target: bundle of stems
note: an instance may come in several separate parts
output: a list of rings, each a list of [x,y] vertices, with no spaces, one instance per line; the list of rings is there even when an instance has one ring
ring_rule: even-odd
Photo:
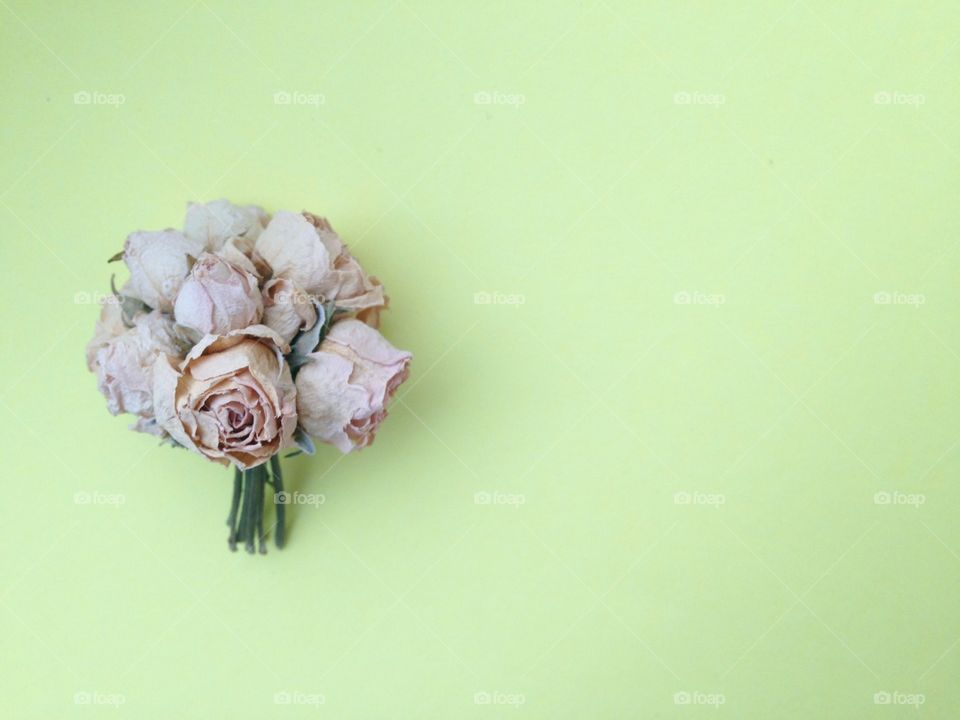
[[[229,528],[228,545],[231,551],[236,551],[238,543],[242,543],[248,553],[252,554],[258,549],[261,554],[267,553],[264,525],[264,510],[266,495],[266,486],[271,486],[275,511],[275,523],[272,528],[277,549],[282,549],[285,541],[285,508],[286,496],[284,492],[282,474],[278,456],[273,456],[269,462],[244,471],[235,468],[233,492],[227,523]]]

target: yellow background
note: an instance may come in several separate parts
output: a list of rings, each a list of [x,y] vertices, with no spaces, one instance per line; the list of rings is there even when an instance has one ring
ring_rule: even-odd
[[[1,1],[0,8],[2,355],[3,487],[0,515],[0,701],[4,718],[437,718],[956,717],[960,700],[960,534],[957,524],[959,330],[957,324],[960,7],[951,2],[444,2],[429,0],[341,3],[192,0],[155,3]],[[255,558],[225,548],[230,473],[126,430],[129,418],[110,418],[82,359],[113,266],[105,264],[130,231],[180,225],[186,201],[218,198],[325,214],[393,299],[382,330],[393,343],[416,354],[412,373],[372,449],[343,459],[332,449],[284,462],[292,489],[324,496],[324,504],[293,507],[288,548]]]

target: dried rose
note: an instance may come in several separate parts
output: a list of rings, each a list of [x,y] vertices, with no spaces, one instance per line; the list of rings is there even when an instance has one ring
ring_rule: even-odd
[[[265,326],[257,325],[220,336],[206,335],[176,366],[166,357],[158,357],[154,371],[153,401],[158,424],[177,442],[211,460],[224,464],[230,462],[244,470],[260,465],[281,449],[289,446],[297,424],[295,387],[283,355],[289,348],[277,334]]]
[[[182,357],[187,347],[184,339],[177,330],[172,319],[156,310],[135,317],[133,327],[127,328],[98,346],[92,358],[90,369],[97,375],[99,391],[107,398],[108,409],[111,414],[130,413],[149,419],[153,417],[152,392],[152,377],[154,364],[159,355]],[[104,306],[104,313],[111,315],[114,311],[107,312],[107,308],[116,304]],[[97,342],[96,336],[90,345]]]
[[[174,311],[177,322],[202,334],[222,335],[234,330],[258,324],[262,314],[263,306],[256,277],[249,272],[211,253],[204,253],[197,260],[183,284],[175,302]]]
[[[207,251],[219,251],[230,238],[240,237],[254,242],[270,217],[261,207],[255,205],[237,206],[224,199],[220,199],[205,204],[189,202],[184,221],[184,234],[190,239],[200,243]]]
[[[278,333],[287,343],[300,331],[312,327],[317,321],[317,312],[312,298],[289,279],[281,277],[269,280],[264,286],[262,292],[264,306],[263,323]]]
[[[343,308],[355,313],[357,317],[375,328],[379,326],[379,315],[381,310],[386,309],[389,300],[385,294],[381,283],[376,277],[366,275],[359,263],[351,254],[346,245],[334,231],[326,218],[303,212],[304,216],[314,227],[331,256],[331,268],[314,291],[328,300],[334,300],[338,308]]]
[[[203,244],[190,239],[178,231],[168,229],[161,231],[141,231],[130,234],[126,240],[123,258],[130,271],[129,285],[134,295],[151,307],[166,312],[172,311],[174,302],[193,261],[203,252]]]
[[[123,321],[120,303],[112,297],[102,304],[100,316],[95,325],[94,335],[86,346],[86,358],[87,366],[90,371],[95,372],[96,366],[96,356],[98,351],[109,343],[112,339],[125,332],[127,328]]]
[[[300,214],[280,210],[273,218],[257,240],[255,251],[257,256],[269,265],[274,276],[289,279],[309,293],[358,314],[366,311],[370,317],[376,317],[376,311],[386,306],[387,299],[377,278],[367,276],[325,219],[308,213]]]
[[[308,355],[308,360],[300,369],[296,378],[298,411],[301,427],[311,436],[320,441],[332,444],[345,453],[365,447],[373,442],[376,430],[387,414],[386,404],[397,388],[408,376],[411,353],[395,349],[378,331],[356,319],[347,319],[335,323],[316,351]]]

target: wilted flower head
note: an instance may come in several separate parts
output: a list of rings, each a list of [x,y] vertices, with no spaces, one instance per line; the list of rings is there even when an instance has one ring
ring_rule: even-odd
[[[174,311],[177,322],[202,334],[225,334],[232,330],[244,328],[259,323],[263,308],[257,278],[249,272],[211,253],[203,253],[193,266],[176,299]]]
[[[326,220],[308,213],[300,214],[280,210],[273,218],[258,238],[255,249],[257,256],[269,265],[274,276],[291,280],[308,293],[329,301],[334,301],[337,306],[355,313],[378,310],[387,304],[381,284],[375,278],[367,276]]]
[[[290,348],[268,327],[257,325],[220,336],[206,335],[178,365],[166,357],[159,357],[155,364],[153,393],[157,422],[178,443],[214,461],[247,469],[262,464],[282,448],[289,446],[297,424],[295,387],[283,355]]]
[[[219,251],[230,238],[240,237],[252,242],[256,240],[269,218],[268,214],[260,207],[255,205],[237,206],[224,199],[220,199],[205,204],[197,203],[189,203],[184,222],[184,234],[192,240],[200,243],[207,251]]]
[[[300,424],[309,435],[323,442],[333,444],[344,453],[363,448],[373,442],[376,430],[387,414],[386,404],[397,388],[408,377],[411,354],[395,348],[376,330],[358,320],[348,319],[335,323],[316,351],[308,355],[308,361],[300,369],[296,379],[298,409]]]
[[[134,295],[151,307],[166,312],[172,311],[174,302],[193,261],[203,252],[203,244],[190,239],[179,231],[168,229],[161,231],[141,231],[130,234],[126,240],[123,258],[130,271],[129,283]]]
[[[311,327],[316,323],[318,318],[314,300],[292,280],[278,276],[264,284],[262,293],[264,305],[263,323],[278,333],[287,343],[300,331]]]
[[[100,316],[95,325],[94,336],[86,345],[86,360],[88,369],[94,373],[96,369],[96,358],[97,352],[115,337],[125,332],[127,328],[123,321],[120,303],[112,298],[102,304]]]
[[[91,367],[98,379],[98,388],[107,399],[108,410],[113,414],[130,413],[149,419],[153,417],[152,388],[152,373],[155,360],[159,356],[182,357],[188,346],[170,318],[157,310],[136,316],[133,327],[125,329],[98,346],[92,358]]]

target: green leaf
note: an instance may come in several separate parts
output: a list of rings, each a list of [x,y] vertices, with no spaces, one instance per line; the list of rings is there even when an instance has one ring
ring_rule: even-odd
[[[316,447],[312,439],[302,428],[298,426],[295,431],[293,439],[296,444],[300,449],[300,451],[308,455],[314,455],[316,451]]]

